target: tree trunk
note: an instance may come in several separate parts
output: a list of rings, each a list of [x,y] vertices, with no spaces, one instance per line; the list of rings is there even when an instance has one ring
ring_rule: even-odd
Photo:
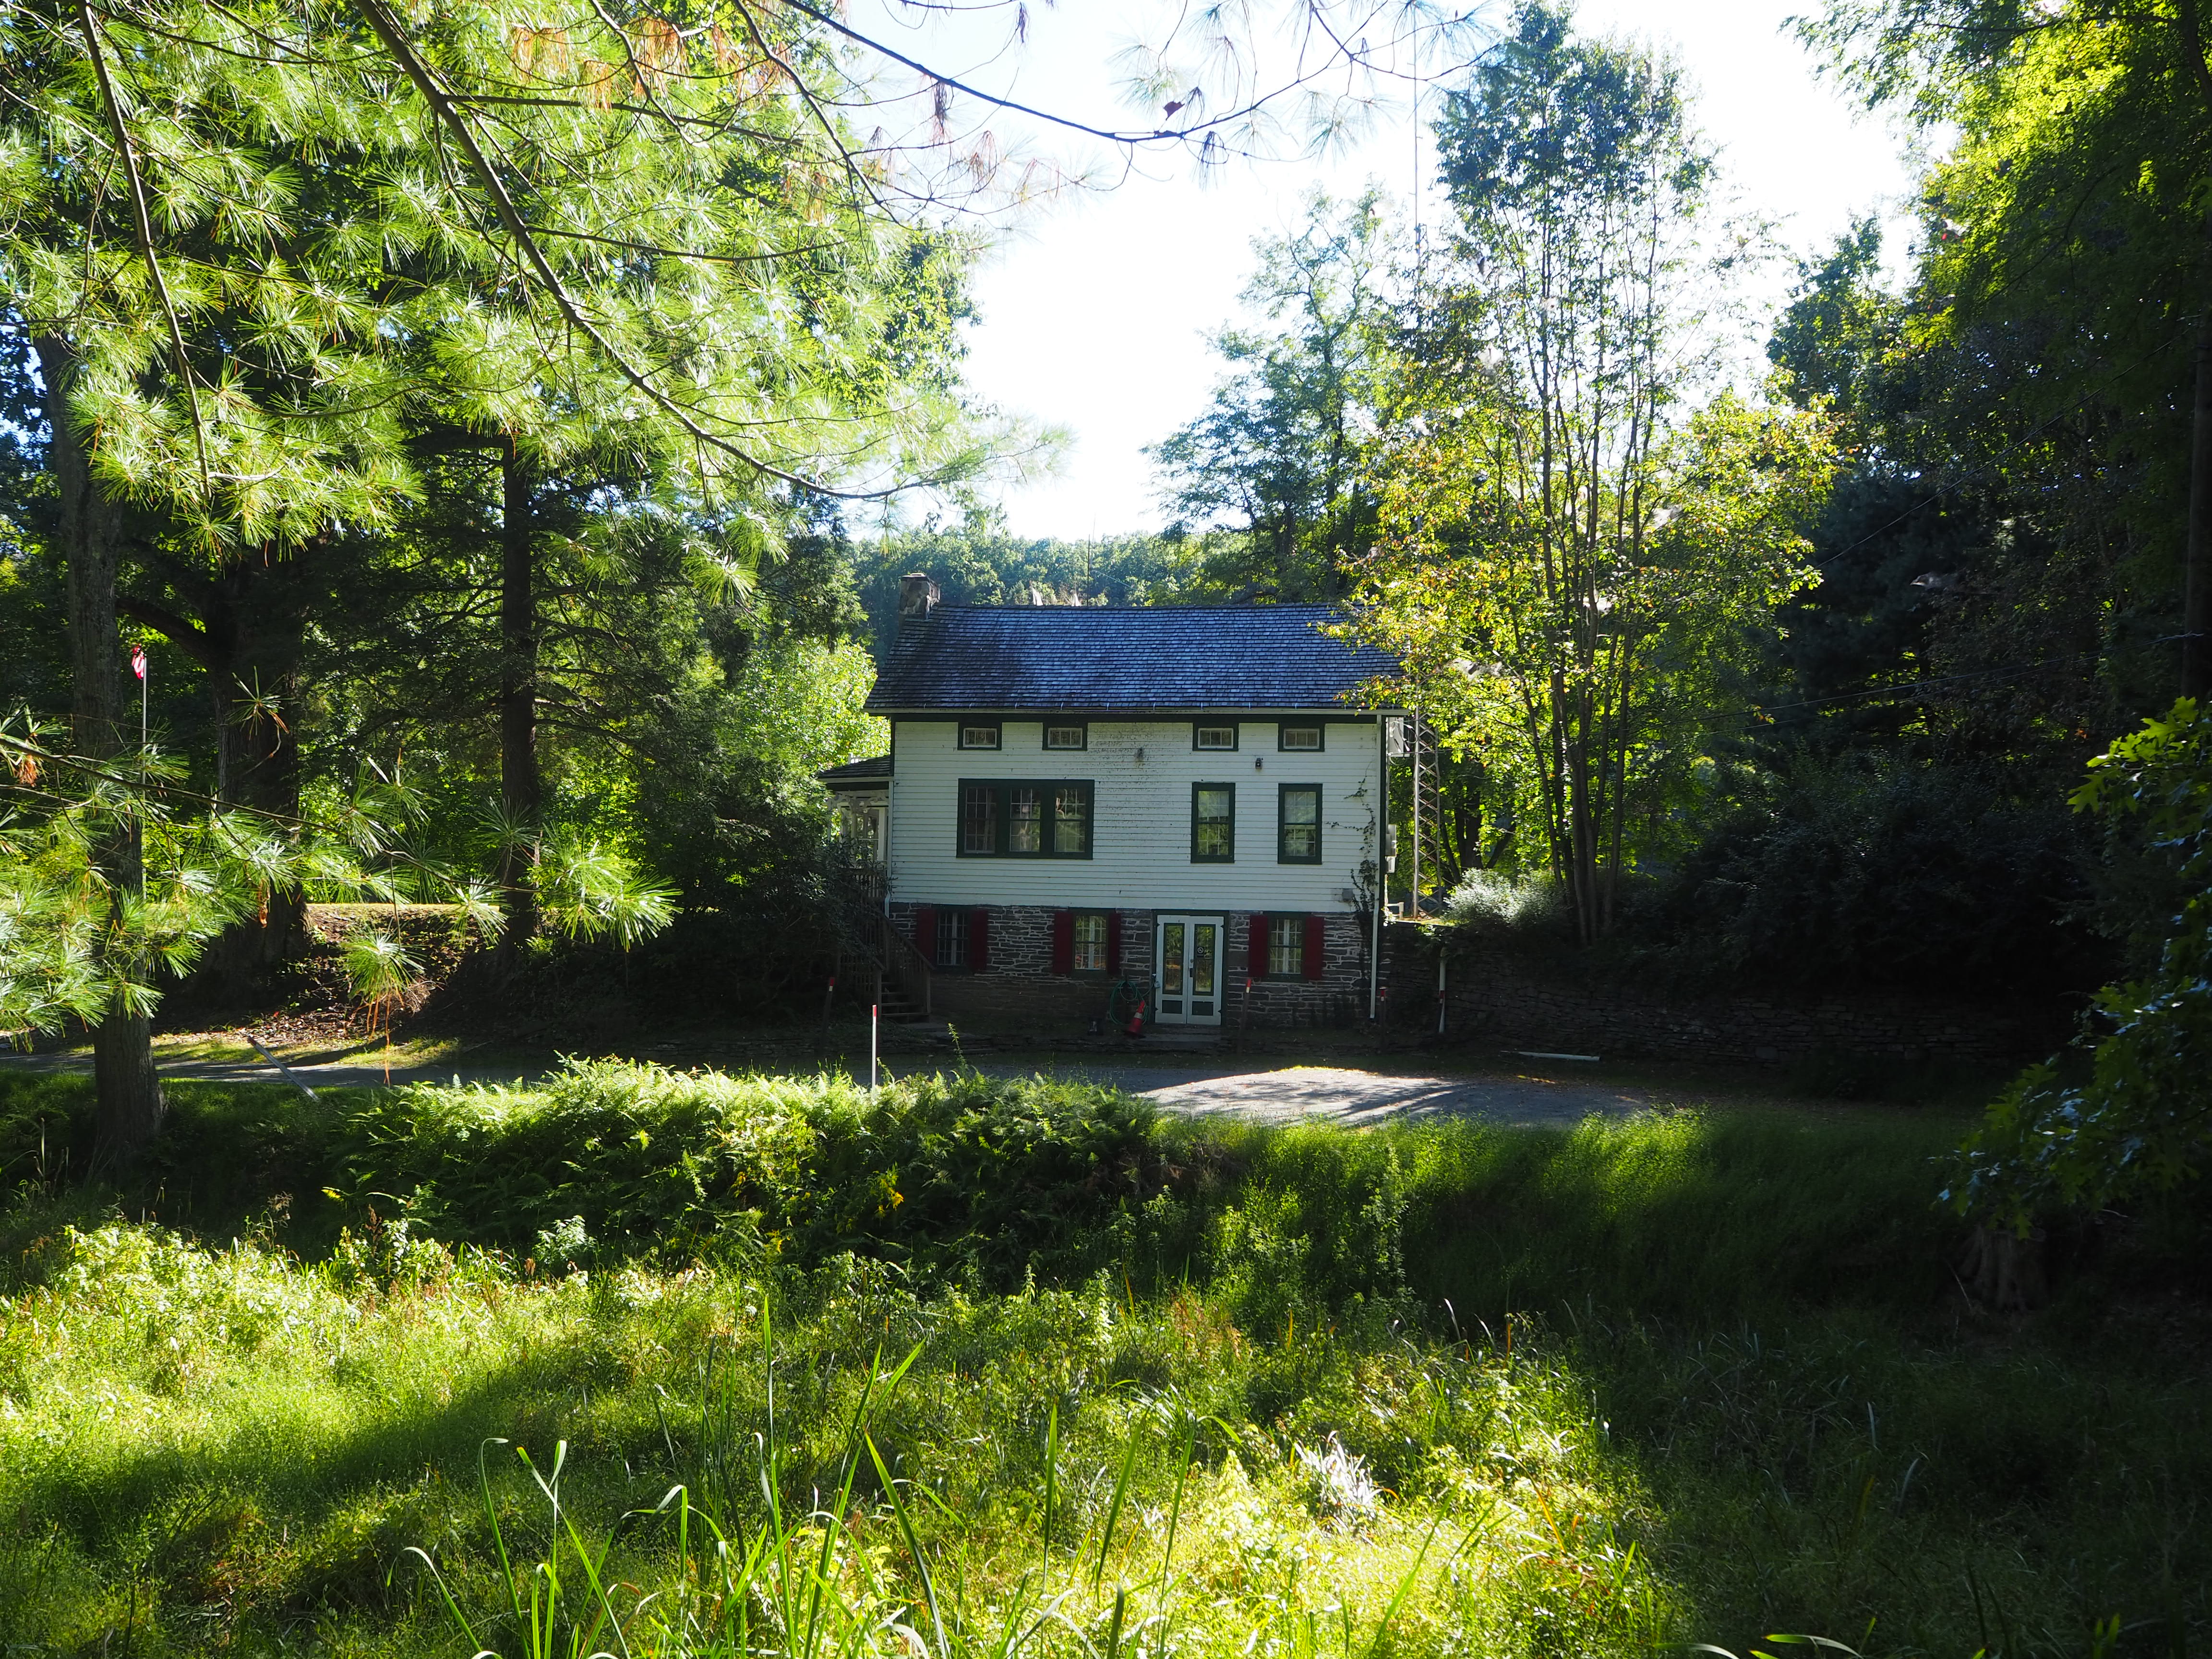
[[[2039,1227],[2024,1238],[2007,1228],[1977,1225],[1971,1235],[1958,1273],[1971,1298],[1997,1312],[2021,1312],[2043,1305],[2050,1298],[2045,1233]]]
[[[222,804],[269,814],[281,823],[297,818],[301,804],[301,757],[297,730],[299,665],[305,648],[310,550],[303,549],[288,558],[261,562],[246,560],[222,572],[213,582],[204,623],[214,652],[208,664],[218,719],[218,796]],[[304,893],[287,886],[265,892],[259,913],[227,928],[211,954],[216,982],[232,996],[247,996],[264,976],[296,955],[304,946]]]
[[[2185,551],[2181,695],[2201,699],[2212,691],[2212,291],[2206,275],[2212,272],[2212,215],[2208,215],[2203,227],[2207,269],[2199,277],[2200,301],[2209,307],[2200,323],[2195,363],[2189,502]],[[2177,0],[2174,14],[2185,66],[2209,116],[2212,116],[2212,67],[2208,67],[2197,0]]]
[[[285,829],[298,817],[301,796],[300,749],[295,728],[298,667],[305,648],[313,545],[284,560],[246,558],[213,574],[157,557],[153,563],[189,615],[127,592],[118,596],[121,613],[158,631],[198,665],[207,677],[215,731],[216,803],[270,814]],[[255,997],[266,974],[297,955],[304,945],[304,895],[297,887],[266,891],[257,913],[225,928],[190,976],[196,995],[226,1007]]]
[[[2212,319],[2209,319],[2196,349],[2191,464],[2191,483],[2185,543],[2181,680],[2181,695],[2201,699],[2212,692]]]
[[[123,672],[116,597],[122,526],[121,507],[101,491],[92,473],[90,454],[70,414],[69,401],[77,360],[66,341],[48,337],[36,341],[52,434],[49,466],[58,494],[58,539],[67,573],[67,622],[73,678],[72,742],[78,754],[100,761],[118,756],[125,749]],[[160,1129],[165,1103],[151,1049],[149,1019],[112,1001],[93,1032],[99,1156],[122,1164],[131,1162]],[[94,866],[109,888],[111,917],[120,912],[125,896],[143,890],[143,852],[139,829],[117,826],[100,836],[90,851]],[[137,960],[114,964],[135,980],[143,980],[147,963]]]
[[[240,596],[239,672],[233,678],[234,798],[239,804],[282,820],[297,819],[301,808],[301,765],[298,732],[300,665],[305,649],[313,544],[264,565],[240,564],[229,573]],[[258,918],[240,925],[238,944],[249,971],[266,971],[280,965],[304,947],[304,892],[295,887],[269,891]],[[241,682],[258,694],[252,702],[239,695]]]
[[[532,846],[538,832],[543,803],[535,722],[538,656],[533,585],[532,479],[511,440],[501,453],[502,517],[501,610],[501,649],[499,701],[502,807],[511,840],[501,855],[499,878],[508,915],[500,952],[507,961],[538,931],[538,915]]]

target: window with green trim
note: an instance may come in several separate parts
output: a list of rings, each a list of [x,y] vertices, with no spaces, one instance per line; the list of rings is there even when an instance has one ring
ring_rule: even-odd
[[[1231,783],[1198,783],[1192,785],[1192,862],[1234,862],[1235,786]]]
[[[1278,862],[1285,864],[1317,864],[1322,862],[1321,830],[1321,786],[1297,784],[1279,787],[1278,841]]]
[[[1094,784],[1089,781],[961,780],[958,787],[957,854],[963,857],[1032,857],[1088,858],[1091,857]]]
[[[1325,727],[1321,722],[1302,723],[1285,722],[1278,726],[1278,748],[1280,752],[1320,752],[1325,749]]]

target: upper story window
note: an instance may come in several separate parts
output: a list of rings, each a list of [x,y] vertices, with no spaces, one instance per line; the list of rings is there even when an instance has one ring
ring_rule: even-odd
[[[1000,790],[995,786],[981,783],[963,783],[961,787],[960,834],[960,855],[990,855],[998,853]]]
[[[1193,785],[1191,861],[1195,862],[1234,862],[1234,816],[1235,785],[1227,783],[1200,783]]]
[[[994,722],[963,723],[959,727],[958,747],[963,750],[999,750],[1001,746],[1001,731],[1000,723]]]
[[[1092,853],[1093,784],[1088,781],[963,780],[959,785],[958,855],[966,856],[1090,858]]]
[[[1236,750],[1238,746],[1238,726],[1233,722],[1210,722],[1200,721],[1194,724],[1194,749],[1197,750]]]
[[[1279,864],[1317,864],[1322,861],[1321,838],[1321,787],[1310,785],[1284,785],[1279,788]]]
[[[1319,752],[1324,749],[1324,728],[1321,723],[1285,724],[1279,726],[1279,750],[1285,752]]]
[[[1043,726],[1042,746],[1048,750],[1080,750],[1087,748],[1087,724],[1081,722],[1047,722]]]

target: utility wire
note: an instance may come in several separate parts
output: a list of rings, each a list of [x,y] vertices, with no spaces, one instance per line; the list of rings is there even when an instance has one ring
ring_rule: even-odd
[[[2029,443],[2057,421],[2085,406],[2120,380],[2136,371],[2161,352],[2180,341],[2187,331],[2185,326],[2153,345],[2148,351],[2102,380],[2078,399],[2053,412],[1980,466],[1964,474],[1911,506],[1883,525],[1813,564],[1813,569],[1823,570],[1848,554],[1889,532],[1920,511],[1951,495],[1968,483],[1993,471],[1997,465]]]
[[[2039,659],[2035,661],[1869,688],[1834,696],[1770,705],[1757,705],[1716,718],[1723,719],[1759,719],[1785,711],[1825,707],[1867,698],[1916,693],[1930,687],[2005,676],[2022,675],[2048,667],[2055,667],[2098,654],[2103,647],[2087,647],[2080,651]]]

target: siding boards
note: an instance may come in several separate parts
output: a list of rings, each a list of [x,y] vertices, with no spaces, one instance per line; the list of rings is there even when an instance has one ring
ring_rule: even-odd
[[[1042,720],[1006,720],[999,750],[960,750],[953,720],[896,720],[889,830],[890,890],[900,901],[927,904],[999,904],[1104,908],[1342,911],[1349,908],[1340,896],[1368,858],[1380,767],[1374,723],[1330,723],[1324,752],[1277,753],[1277,720],[1237,717],[1243,730],[1236,752],[1193,752],[1190,720],[1091,720],[1086,751],[1044,751]],[[962,858],[956,854],[959,778],[1087,779],[1096,783],[1091,859]],[[1190,860],[1191,785],[1200,781],[1236,784],[1236,863],[1194,865]],[[1277,789],[1281,783],[1322,786],[1322,859],[1319,866],[1277,864]]]

